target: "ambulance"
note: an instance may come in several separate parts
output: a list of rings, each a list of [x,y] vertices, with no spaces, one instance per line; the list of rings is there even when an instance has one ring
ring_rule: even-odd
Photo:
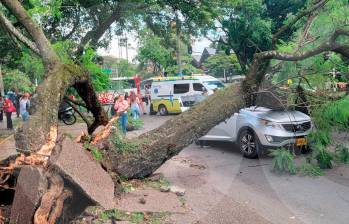
[[[211,76],[198,74],[198,75],[185,76],[163,77],[156,77],[143,81],[152,87],[150,88],[151,94],[150,114],[154,115],[158,113],[161,115],[173,114],[177,114],[185,111],[196,102],[200,100],[199,99],[205,92],[205,95],[209,95],[213,94],[216,89],[224,88],[224,84],[217,79]],[[141,93],[142,91],[142,84],[141,82]]]

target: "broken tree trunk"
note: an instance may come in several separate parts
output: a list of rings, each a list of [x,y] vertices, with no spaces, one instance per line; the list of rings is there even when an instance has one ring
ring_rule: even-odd
[[[108,120],[106,114],[98,101],[94,90],[90,82],[88,73],[80,67],[76,65],[65,65],[61,64],[56,66],[54,70],[48,74],[46,78],[38,87],[36,91],[36,95],[33,99],[31,111],[33,114],[28,122],[24,122],[17,130],[15,134],[16,146],[19,150],[27,152],[36,152],[47,147],[48,142],[55,142],[57,134],[58,116],[59,103],[62,101],[67,89],[73,85],[77,85],[77,90],[85,101],[87,108],[91,110],[95,118],[93,125],[94,126],[89,128],[90,134],[99,124],[106,124]]]
[[[148,176],[174,155],[178,154],[184,147],[190,144],[201,136],[205,134],[213,127],[220,122],[225,120],[240,109],[244,105],[240,87],[239,85],[233,85],[223,90],[217,91],[217,93],[207,98],[208,99],[193,107],[188,111],[183,113],[168,121],[160,127],[142,135],[135,140],[139,143],[138,148],[132,152],[122,152],[115,150],[106,150],[104,156],[104,164],[108,170],[114,172],[123,177],[130,178],[136,178]]]

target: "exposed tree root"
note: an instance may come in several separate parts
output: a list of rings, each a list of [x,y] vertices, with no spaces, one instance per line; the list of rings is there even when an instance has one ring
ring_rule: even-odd
[[[72,196],[71,190],[64,189],[64,182],[61,176],[53,173],[49,173],[48,178],[50,185],[48,190],[43,196],[39,207],[36,211],[34,217],[34,224],[39,224],[46,223],[53,224],[58,222],[56,221],[60,218],[63,211],[63,207],[64,201],[68,198]]]

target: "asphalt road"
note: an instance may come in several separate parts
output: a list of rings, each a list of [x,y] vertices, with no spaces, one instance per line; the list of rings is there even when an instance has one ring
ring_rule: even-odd
[[[181,153],[165,163],[157,172],[161,172],[171,184],[185,189],[184,201],[186,212],[174,213],[170,218],[170,223],[197,223],[227,224],[236,223],[256,224],[273,223],[277,224],[284,223],[349,224],[349,168],[341,166],[328,171],[324,177],[303,177],[296,175],[277,175],[271,171],[271,158],[265,158],[257,160],[246,159],[241,156],[237,147],[226,143],[212,143],[202,148],[193,144],[185,148]],[[172,117],[147,116],[143,117],[145,125],[140,131],[127,133],[129,138],[134,137],[159,126]],[[81,123],[74,126],[61,126],[59,131],[79,134],[84,128]],[[0,154],[4,153],[5,145],[1,143]]]
[[[184,198],[187,212],[173,215],[170,221],[174,223],[252,223],[305,223],[309,224],[318,223],[329,224],[327,223],[345,224],[349,223],[349,167],[341,167],[330,170],[324,177],[306,177],[295,175],[278,175],[271,171],[272,158],[254,159],[247,159],[242,157],[237,147],[228,143],[220,143],[216,142],[202,148],[193,144],[184,149],[181,153],[165,163],[157,172],[162,172],[172,185],[183,187],[186,191]],[[161,122],[157,122],[157,126],[166,119],[161,118]]]

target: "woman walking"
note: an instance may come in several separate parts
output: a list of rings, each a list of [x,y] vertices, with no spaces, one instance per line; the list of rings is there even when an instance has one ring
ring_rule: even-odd
[[[120,95],[117,101],[115,102],[114,107],[115,110],[117,115],[119,116],[119,123],[121,127],[121,129],[124,134],[126,134],[127,130],[127,126],[128,120],[127,110],[129,106],[128,102],[125,100],[123,95]]]
[[[11,100],[10,100],[7,96],[3,105],[3,111],[5,112],[7,121],[7,128],[8,130],[12,130],[13,128],[12,117],[12,113],[17,111],[16,110],[16,109]]]
[[[28,111],[30,107],[29,95],[30,97],[29,93],[24,93],[24,94],[21,98],[19,102],[20,115],[21,115],[23,121],[27,121],[29,118],[29,113]]]

